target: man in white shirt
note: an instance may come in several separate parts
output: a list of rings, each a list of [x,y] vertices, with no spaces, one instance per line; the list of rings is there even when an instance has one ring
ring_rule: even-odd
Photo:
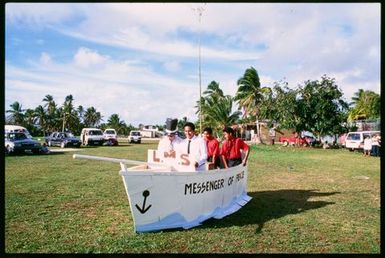
[[[186,138],[187,139],[182,140],[178,147],[181,152],[189,154],[192,159],[195,163],[195,166],[197,171],[201,171],[206,170],[207,152],[207,150],[206,143],[202,137],[199,137],[195,135],[195,126],[192,122],[187,122],[184,126],[184,131]]]
[[[167,118],[166,123],[166,130],[165,128],[166,135],[159,141],[157,150],[160,156],[161,154],[162,158],[173,157],[175,158],[175,152],[179,144],[181,143],[182,139],[180,138],[176,135],[177,129],[177,124],[178,120],[176,119]]]

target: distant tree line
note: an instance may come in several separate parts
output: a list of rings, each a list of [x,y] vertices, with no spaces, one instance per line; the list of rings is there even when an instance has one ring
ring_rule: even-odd
[[[226,125],[256,123],[261,120],[269,120],[271,128],[273,123],[278,124],[283,129],[291,129],[297,132],[309,131],[319,136],[339,134],[350,130],[348,123],[358,119],[373,119],[380,118],[380,96],[372,91],[359,89],[350,103],[345,102],[341,91],[333,78],[323,75],[320,80],[308,80],[294,88],[289,86],[287,82],[283,81],[275,82],[273,87],[261,86],[258,73],[252,66],[237,80],[237,90],[235,96],[224,95],[217,81],[210,82],[196,106],[197,114],[201,113],[203,126],[211,126],[219,131]],[[233,108],[236,103],[238,108]]]
[[[128,125],[123,121],[121,120],[118,114],[113,114],[108,118],[107,123],[100,123],[103,121],[101,113],[97,111],[94,107],[85,108],[81,105],[75,107],[73,103],[74,99],[72,95],[66,96],[64,102],[59,106],[51,95],[46,95],[43,99],[43,105],[40,105],[33,109],[23,109],[21,104],[17,101],[16,101],[10,105],[10,109],[6,110],[6,124],[20,125],[26,127],[32,135],[43,135],[55,131],[68,131],[72,132],[76,135],[80,135],[81,129],[88,127],[95,127],[103,129],[107,128],[115,128],[119,134],[127,135],[132,130],[136,128],[130,124]]]
[[[289,86],[287,82],[283,81],[274,82],[273,87],[267,87],[261,85],[258,73],[255,68],[249,67],[238,80],[236,85],[237,89],[235,96],[225,95],[220,87],[218,82],[214,81],[210,82],[195,106],[197,114],[201,114],[196,122],[197,128],[200,123],[199,118],[202,117],[202,125],[212,127],[215,131],[220,132],[226,126],[237,124],[258,123],[261,119],[270,121],[269,127],[276,123],[283,129],[292,129],[297,132],[309,131],[319,136],[330,134],[339,134],[348,131],[348,122],[361,119],[373,119],[380,118],[380,95],[372,91],[360,89],[354,95],[352,102],[348,103],[343,100],[343,94],[333,78],[323,75],[320,80],[308,80],[294,88]],[[106,123],[102,123],[104,117],[93,107],[84,108],[81,104],[75,108],[73,95],[67,95],[62,105],[58,105],[51,95],[46,95],[42,100],[43,104],[33,109],[23,109],[22,104],[17,101],[10,105],[10,109],[6,110],[6,123],[25,126],[34,135],[42,135],[48,132],[57,131],[72,131],[76,136],[80,134],[81,129],[85,127],[114,128],[121,135],[128,135],[131,130],[137,129],[132,124],[127,124],[115,113],[108,118]],[[182,129],[184,124],[189,120],[186,116],[178,120],[178,128]],[[164,130],[164,125],[157,125],[160,130]]]

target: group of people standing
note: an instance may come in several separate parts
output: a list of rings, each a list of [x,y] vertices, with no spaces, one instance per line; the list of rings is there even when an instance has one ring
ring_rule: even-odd
[[[177,119],[172,119],[168,118],[166,121],[166,135],[159,141],[158,150],[162,153],[167,153],[167,155],[172,156],[175,151],[189,154],[195,162],[195,167],[197,171],[203,171],[208,169],[227,168],[242,164],[246,166],[249,154],[249,146],[241,139],[235,136],[235,131],[230,127],[223,128],[224,137],[225,139],[221,147],[219,141],[213,136],[213,132],[210,127],[206,127],[203,131],[201,136],[196,135],[194,123],[188,122],[184,124],[183,128],[186,139],[181,139],[177,134]]]
[[[376,157],[381,155],[380,154],[381,138],[380,134],[374,134],[372,137],[368,136],[365,137],[364,142],[364,156],[370,156],[371,154]]]

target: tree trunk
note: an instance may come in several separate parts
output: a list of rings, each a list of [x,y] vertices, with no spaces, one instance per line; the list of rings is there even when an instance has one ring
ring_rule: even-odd
[[[64,132],[65,126],[65,113],[63,119],[62,132]]]

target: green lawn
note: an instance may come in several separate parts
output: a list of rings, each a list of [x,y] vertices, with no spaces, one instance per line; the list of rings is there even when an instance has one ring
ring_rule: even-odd
[[[115,147],[83,147],[77,152],[58,152],[46,155],[5,156],[5,252],[10,253],[359,253],[380,253],[380,159],[341,149],[330,150],[274,146],[252,145],[249,161],[248,193],[253,199],[239,211],[220,220],[210,219],[201,226],[187,230],[179,229],[140,234],[134,233],[129,204],[119,172],[120,164],[86,160],[73,160],[71,156],[75,153],[145,161],[147,149],[156,149],[157,142],[144,142],[140,144],[123,143]],[[50,148],[60,151],[60,148]]]

